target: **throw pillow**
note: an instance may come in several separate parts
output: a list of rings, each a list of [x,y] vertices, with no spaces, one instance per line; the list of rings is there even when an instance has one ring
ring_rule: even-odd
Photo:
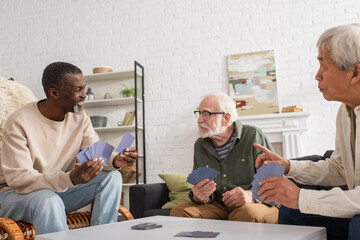
[[[163,205],[161,209],[170,209],[172,208],[179,203],[191,201],[188,196],[190,190],[192,189],[193,185],[189,183],[186,182],[188,175],[189,174],[181,173],[176,173],[172,174],[159,174],[159,177],[164,180],[169,191],[169,197],[170,201]]]

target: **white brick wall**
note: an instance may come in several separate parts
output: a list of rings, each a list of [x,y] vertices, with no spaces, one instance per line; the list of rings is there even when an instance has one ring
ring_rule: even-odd
[[[112,65],[115,71],[132,70],[134,59],[144,65],[146,76],[146,123],[148,182],[160,181],[157,173],[182,172],[189,172],[192,166],[193,144],[197,137],[196,122],[192,113],[197,105],[201,95],[218,90],[228,92],[227,67],[227,56],[238,53],[271,49],[275,49],[280,106],[300,104],[311,114],[309,118],[309,131],[302,135],[302,154],[323,154],[325,150],[334,148],[334,124],[338,103],[326,102],[318,91],[314,77],[318,68],[316,42],[321,32],[332,26],[359,21],[360,5],[354,0],[216,0],[104,0],[1,0],[0,5],[0,76],[12,77],[30,87],[38,97],[43,97],[41,82],[42,71],[47,64],[54,61],[68,61],[80,67],[85,74],[89,74],[94,66],[103,65]]]

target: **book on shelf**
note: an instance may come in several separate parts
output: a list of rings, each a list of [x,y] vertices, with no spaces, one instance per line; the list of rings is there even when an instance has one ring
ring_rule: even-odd
[[[283,107],[282,109],[282,113],[291,112],[302,112],[303,109],[302,106],[298,105],[292,105],[294,106]]]
[[[135,111],[129,111],[131,112],[127,112],[124,118],[123,122],[123,126],[134,125],[135,125]]]
[[[131,117],[129,121],[128,125],[135,125],[135,111],[132,111],[131,113]]]
[[[123,122],[123,124],[121,125],[126,126],[131,117],[131,112],[126,112]]]

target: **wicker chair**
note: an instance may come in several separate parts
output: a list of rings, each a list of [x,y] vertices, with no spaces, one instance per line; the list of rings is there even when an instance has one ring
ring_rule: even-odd
[[[29,88],[15,81],[10,81],[0,76],[0,153],[1,151],[2,131],[4,123],[10,114],[20,107],[28,103],[37,100]],[[0,240],[5,239],[17,240],[20,239],[35,239],[35,231],[33,225],[25,222],[20,221],[16,222],[8,218],[0,218]],[[76,212],[67,214],[67,222],[70,229],[84,228],[90,226],[91,218],[91,211],[87,211],[85,212]],[[124,207],[120,205],[118,212],[122,215],[125,220],[135,219],[134,218],[131,213]],[[80,164],[76,164],[76,166]]]
[[[33,225],[25,222],[20,221],[16,222],[8,218],[0,218],[0,239],[19,240],[27,239],[31,239],[31,240],[35,239],[35,231]],[[88,227],[90,226],[91,218],[91,214],[90,210],[85,212],[76,212],[67,214],[67,222],[70,230],[73,229]],[[131,213],[124,207],[120,205],[118,212],[123,216],[125,220],[129,220],[134,219]]]

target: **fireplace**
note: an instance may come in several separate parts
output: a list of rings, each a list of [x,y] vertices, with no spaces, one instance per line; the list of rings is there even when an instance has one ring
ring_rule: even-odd
[[[243,124],[247,124],[251,125],[256,126],[262,129],[269,139],[273,146],[276,153],[282,156],[287,159],[298,157],[302,156],[300,140],[301,134],[302,133],[307,130],[307,119],[309,115],[308,113],[300,112],[296,112],[292,113],[268,114],[261,115],[257,115],[241,116],[238,118]]]

